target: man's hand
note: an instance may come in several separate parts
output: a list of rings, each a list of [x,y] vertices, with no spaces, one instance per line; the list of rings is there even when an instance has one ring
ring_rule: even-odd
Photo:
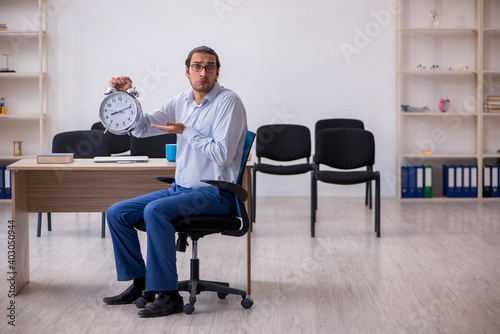
[[[109,82],[110,85],[115,88],[119,91],[126,92],[126,90],[132,87],[132,81],[129,77],[125,76],[120,76],[122,77],[113,77]]]
[[[151,124],[152,127],[158,129],[167,133],[168,134],[182,134],[184,130],[186,127],[184,124],[176,122],[171,122],[167,121],[165,126],[161,125]]]

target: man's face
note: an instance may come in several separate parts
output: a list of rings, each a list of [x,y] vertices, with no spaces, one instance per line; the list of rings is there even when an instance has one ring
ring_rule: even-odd
[[[205,53],[194,53],[192,56],[190,66],[186,68],[186,76],[190,81],[192,87],[196,92],[203,93],[208,93],[214,86],[217,79],[219,75],[219,69],[212,73],[207,72],[206,68],[201,68],[200,72],[196,72],[192,70],[191,65],[198,64],[196,65],[206,66],[211,65],[216,67],[216,57],[213,55]]]

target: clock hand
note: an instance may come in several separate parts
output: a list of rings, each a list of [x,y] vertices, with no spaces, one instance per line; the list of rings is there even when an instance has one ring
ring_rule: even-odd
[[[111,115],[114,115],[123,111],[132,107],[130,106],[128,107],[127,107],[118,111],[111,113]]]

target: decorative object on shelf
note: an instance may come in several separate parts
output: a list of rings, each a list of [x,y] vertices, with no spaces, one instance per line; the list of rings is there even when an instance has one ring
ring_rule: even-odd
[[[14,141],[14,156],[22,156],[22,141]]]
[[[430,150],[422,150],[422,154],[425,155],[431,155],[432,153],[432,151]]]
[[[469,70],[469,66],[467,65],[463,65],[465,66],[460,66],[456,68],[451,66],[449,68],[448,66],[448,71],[465,71]]]
[[[423,69],[424,71],[426,67],[421,64],[418,64],[417,66],[417,70],[423,71]]]
[[[500,113],[500,96],[486,96],[486,101],[483,106],[484,106],[484,112],[487,113]]]
[[[5,114],[6,112],[5,99],[3,96],[0,100],[0,114]]]
[[[423,112],[431,110],[427,107],[429,106],[419,107],[414,107],[407,105],[401,105],[401,110],[404,112]]]
[[[439,26],[439,21],[435,19],[438,15],[437,10],[430,10],[430,14],[428,14],[432,17],[431,26],[434,28],[438,28]]]
[[[14,69],[13,62],[13,58],[12,54],[1,54],[0,59],[0,72],[15,72]]]
[[[140,103],[137,98],[139,94],[135,88],[130,88],[125,92],[120,92],[115,89],[116,88],[109,86],[105,93],[106,96],[100,105],[99,116],[102,123],[107,129],[105,130],[118,135],[129,134],[135,128],[142,118],[142,108]]]
[[[7,31],[7,24],[5,23],[0,23],[0,31]]]
[[[445,97],[441,97],[443,98],[440,98],[438,107],[441,112],[446,112],[450,110],[450,102],[449,98]]]

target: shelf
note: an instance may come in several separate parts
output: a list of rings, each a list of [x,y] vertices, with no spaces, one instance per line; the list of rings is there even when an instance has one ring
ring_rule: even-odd
[[[46,77],[46,73],[42,72],[40,75],[40,72],[0,72],[0,78],[23,78],[30,79],[28,78],[34,79],[38,79],[41,75],[42,77]]]
[[[24,114],[2,114],[0,115],[0,119],[11,119],[15,120],[22,119],[30,119],[37,120],[41,118],[41,115],[38,113],[28,113]]]
[[[46,32],[44,31],[4,31],[0,31],[0,36],[4,35],[5,36],[15,36],[24,35],[37,36],[41,33],[42,34],[46,34]]]
[[[431,159],[476,159],[478,155],[474,154],[434,154],[426,155],[419,153],[400,153],[400,158],[410,158]]]
[[[478,73],[477,71],[473,70],[467,70],[453,71],[442,69],[444,70],[420,70],[422,71],[416,70],[400,70],[399,73],[402,74],[417,75],[428,76],[426,75],[433,76],[443,76],[447,75],[452,76],[458,76],[477,75]]]
[[[400,112],[401,116],[408,116],[429,117],[443,117],[443,118],[455,116],[462,116],[467,117],[474,116],[478,116],[478,114],[477,113],[469,112],[447,112],[433,111],[429,111],[427,112]]]
[[[455,33],[456,32],[473,33],[477,33],[479,29],[475,28],[471,27],[472,28],[400,28],[399,31],[402,32],[414,32],[421,33],[419,32],[426,33],[439,33],[444,32],[446,33],[451,32]]]

